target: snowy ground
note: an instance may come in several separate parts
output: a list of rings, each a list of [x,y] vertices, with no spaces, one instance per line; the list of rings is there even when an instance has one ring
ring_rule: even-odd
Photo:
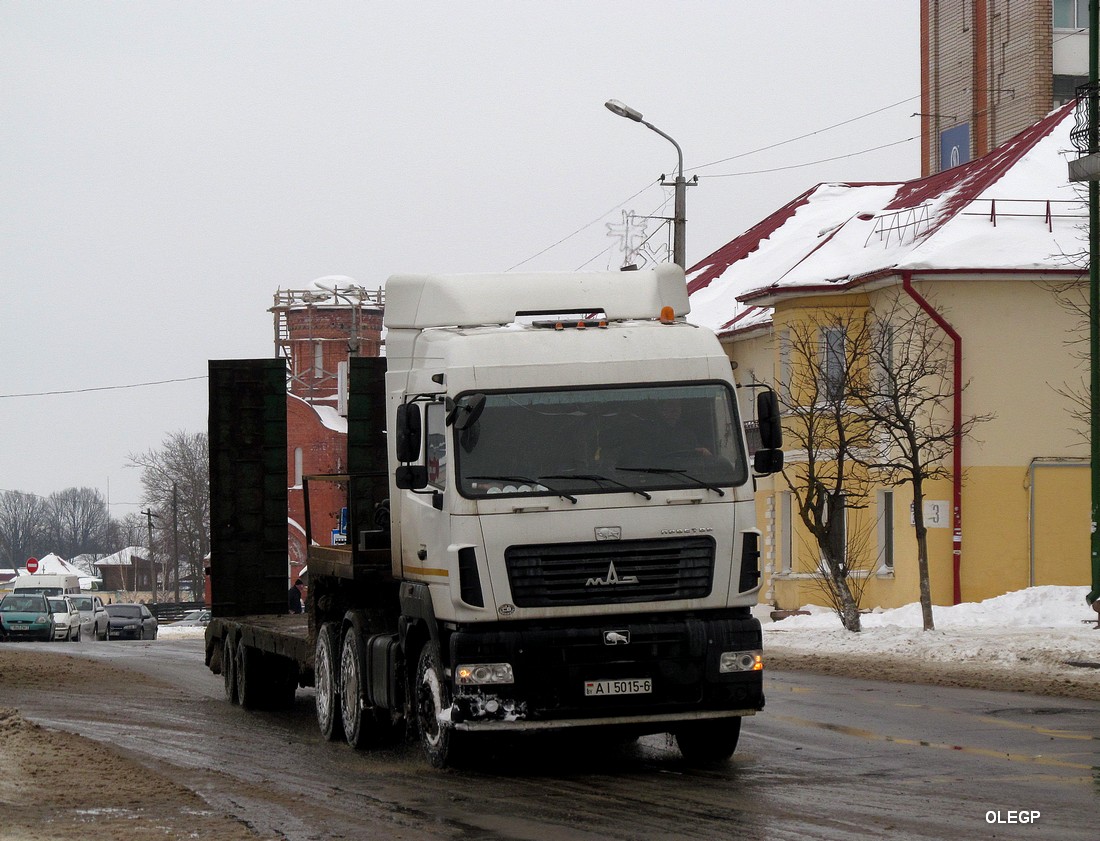
[[[845,631],[833,611],[817,606],[804,607],[810,614],[771,621],[766,608],[756,610],[764,626],[765,663],[777,668],[796,668],[885,679],[1016,690],[1100,699],[1100,629],[1096,628],[1097,614],[1084,603],[1085,587],[1044,586],[1024,589],[982,602],[933,608],[935,631],[923,631],[919,604],[864,614],[861,634]]]

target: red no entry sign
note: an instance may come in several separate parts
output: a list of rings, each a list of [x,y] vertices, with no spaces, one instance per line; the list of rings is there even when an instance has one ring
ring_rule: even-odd
[[[37,558],[32,557],[27,560],[26,564],[26,568],[28,573],[33,574],[37,572],[39,567],[39,562]]]

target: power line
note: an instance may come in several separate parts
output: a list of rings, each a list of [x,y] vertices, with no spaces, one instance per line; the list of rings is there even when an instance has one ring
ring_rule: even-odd
[[[704,177],[708,179],[715,178],[734,177],[768,173],[804,167],[849,158],[919,139],[920,135],[916,135],[911,137],[856,152],[813,161],[766,169],[720,174],[712,174]]]
[[[587,223],[558,241],[505,270],[506,271],[511,271],[538,257],[580,233],[595,224],[599,223],[608,215],[628,202],[640,195],[658,182],[654,181],[645,184],[647,185],[631,196],[623,200],[594,220]]]
[[[151,386],[207,379],[206,375],[157,381],[119,385],[83,388],[84,389],[59,390],[30,393],[0,394],[0,399],[74,394],[101,391],[130,389]]]
[[[718,160],[686,171],[692,171],[737,159],[813,136],[865,118],[918,99],[920,95],[916,95],[817,130],[763,147]],[[599,217],[591,221],[554,243],[505,270],[511,271],[535,259],[605,219],[608,215],[643,193],[657,182],[651,182],[641,190],[618,203]],[[809,166],[822,161],[817,161],[794,166]],[[586,265],[599,254],[582,264]],[[778,170],[761,170],[762,173]],[[898,141],[898,143],[905,142],[914,138],[909,138],[905,141]],[[858,152],[851,155],[863,154],[865,152]],[[879,149],[895,144],[887,144]],[[710,177],[728,177],[726,176],[706,176]],[[752,173],[735,173],[739,175]],[[795,167],[782,167],[781,169]],[[864,151],[876,151],[874,149]]]
[[[849,119],[802,135],[712,162],[691,168],[686,171],[695,171],[712,166],[772,149],[820,134],[896,107],[920,98],[919,94]]]

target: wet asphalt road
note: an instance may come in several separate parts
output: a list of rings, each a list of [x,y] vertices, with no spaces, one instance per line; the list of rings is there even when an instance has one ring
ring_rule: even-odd
[[[220,679],[203,667],[201,640],[110,643],[82,642],[64,650],[144,673],[164,683],[105,688],[97,693],[17,691],[0,683],[0,705],[15,706],[28,719],[111,743],[199,793],[212,805],[265,832],[291,839],[746,839],[943,839],[1020,838],[1095,841],[1100,785],[1100,703],[1019,694],[875,682],[775,671],[766,676],[767,708],[745,722],[738,751],[730,762],[704,769],[686,767],[664,737],[654,735],[623,747],[555,737],[486,744],[471,768],[432,771],[413,744],[367,754],[322,739],[314,722],[312,690],[299,690],[293,710],[250,714],[225,702]]]

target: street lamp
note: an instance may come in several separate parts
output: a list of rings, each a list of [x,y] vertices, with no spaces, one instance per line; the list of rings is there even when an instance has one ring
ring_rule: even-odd
[[[673,253],[673,261],[682,268],[686,268],[685,256],[686,252],[685,240],[686,224],[686,181],[683,174],[683,157],[681,148],[673,138],[644,119],[641,113],[619,101],[611,99],[604,104],[607,109],[620,116],[640,123],[671,142],[676,149],[678,157],[677,175],[674,182]],[[668,185],[662,174],[662,185]]]

